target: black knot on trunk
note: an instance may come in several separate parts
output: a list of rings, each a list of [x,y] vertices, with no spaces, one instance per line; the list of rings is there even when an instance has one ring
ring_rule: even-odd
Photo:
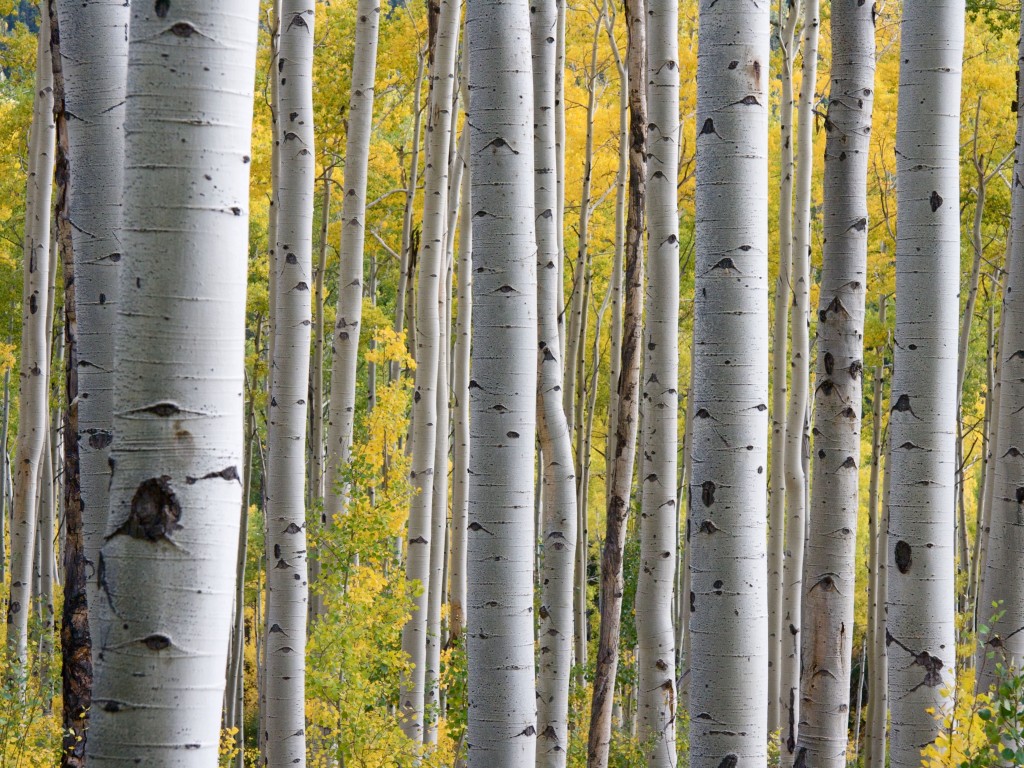
[[[900,540],[895,544],[895,560],[897,567],[902,574],[908,573],[912,564],[912,550],[910,545],[905,541]]]
[[[117,530],[114,535],[125,534],[137,538],[155,542],[168,537],[170,533],[181,528],[179,524],[182,512],[179,502],[169,483],[170,478],[166,476],[144,480],[138,487],[133,497],[128,518]]]

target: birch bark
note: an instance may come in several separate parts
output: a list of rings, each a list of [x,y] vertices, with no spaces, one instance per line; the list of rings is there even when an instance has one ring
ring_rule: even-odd
[[[206,766],[217,761],[235,572],[242,445],[245,292],[247,280],[249,161],[258,13],[254,4],[236,0],[213,7],[197,0],[180,0],[172,4],[132,1],[125,114],[124,211],[115,351],[113,463],[110,518],[96,568],[103,600],[88,751],[90,765]]]

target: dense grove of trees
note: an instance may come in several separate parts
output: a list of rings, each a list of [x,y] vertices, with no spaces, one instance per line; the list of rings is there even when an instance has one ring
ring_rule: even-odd
[[[0,766],[84,765],[543,768],[811,768],[1024,765],[1024,212],[1023,27],[1020,4],[946,0],[624,0],[438,0],[383,4],[378,0],[0,0],[0,588],[6,619],[0,662]]]

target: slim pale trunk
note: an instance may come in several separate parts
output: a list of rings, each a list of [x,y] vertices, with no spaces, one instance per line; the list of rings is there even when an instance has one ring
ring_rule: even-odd
[[[676,674],[673,602],[677,550],[678,512],[677,503],[679,260],[677,189],[679,119],[678,0],[647,0],[647,93],[649,110],[647,128],[647,169],[648,277],[645,302],[642,448],[645,459],[641,473],[640,566],[636,596],[638,737],[645,750],[648,768],[676,768]]]
[[[786,473],[785,466],[789,310],[791,301],[790,276],[793,264],[792,218],[793,206],[793,177],[794,159],[792,122],[794,113],[793,72],[795,61],[795,32],[799,14],[796,0],[779,0],[780,16],[784,16],[780,37],[782,52],[780,114],[780,159],[781,173],[778,221],[779,243],[779,263],[773,311],[772,356],[771,462],[769,482],[769,536],[768,553],[769,589],[769,729],[773,731],[781,728],[782,697],[780,691],[782,653],[785,636],[783,629],[783,575],[785,544]]]
[[[782,649],[780,674],[781,758],[783,766],[794,764],[800,720],[801,614],[803,587],[804,549],[807,523],[805,466],[810,437],[806,414],[809,406],[810,322],[810,265],[811,185],[813,169],[813,133],[819,21],[819,0],[802,0],[802,67],[800,88],[797,102],[796,173],[792,251],[792,271],[790,282],[793,298],[790,317],[791,347],[789,400],[787,405],[784,466],[785,476],[785,545],[783,571]]]
[[[179,0],[169,6],[141,0],[131,4],[125,133],[123,245],[115,339],[114,434],[110,516],[96,568],[105,609],[101,615],[88,752],[90,765],[209,766],[217,760],[234,587],[242,452],[245,299],[247,278],[250,138],[258,26],[256,6],[240,1],[221,3],[215,8],[195,0]]]
[[[470,167],[463,170],[459,228],[457,294],[458,313],[455,333],[452,392],[453,414],[453,460],[449,605],[449,631],[453,643],[463,634],[466,617],[466,558],[468,514],[468,467],[471,443],[469,413],[470,352],[473,284],[472,263],[472,214],[470,194]]]
[[[868,609],[869,677],[866,734],[867,747],[865,762],[867,768],[884,768],[886,717],[885,689],[887,685],[884,612],[886,597],[882,579],[886,554],[884,521],[885,517],[884,500],[880,486],[883,451],[884,362],[887,347],[883,345],[876,350],[880,360],[875,368],[872,396],[872,461],[869,490],[869,541],[868,586],[869,592]],[[879,318],[881,326],[886,329],[888,296],[881,296],[879,302]]]
[[[278,113],[275,136],[279,143],[275,259],[271,268],[277,283],[274,304],[273,355],[270,362],[271,390],[267,416],[267,498],[266,531],[267,571],[266,750],[268,765],[305,765],[305,660],[308,596],[305,478],[307,407],[310,349],[312,263],[315,175],[313,92],[314,6],[310,0],[283,0],[281,7],[279,59],[273,75],[278,79]]]
[[[485,0],[467,5],[466,31],[471,70],[471,155],[474,267],[471,417],[474,444],[470,459],[468,547],[468,768],[521,768],[535,761],[537,723],[533,631],[534,492],[537,368],[537,290],[535,261],[533,123],[529,12],[527,4]]]
[[[768,241],[768,109],[767,94],[770,32],[768,4],[701,0],[700,9],[701,34],[697,76],[696,285],[693,380],[694,414],[687,535],[691,550],[691,602],[690,765],[694,768],[718,768],[723,765],[765,765],[767,761],[768,643],[765,476],[767,468],[768,402]]]
[[[19,395],[19,424],[13,474],[13,494],[10,533],[10,588],[7,612],[7,646],[10,660],[24,672],[28,654],[28,625],[33,577],[33,556],[36,540],[37,501],[41,460],[48,431],[48,340],[50,329],[46,327],[50,242],[51,196],[54,165],[56,128],[53,113],[53,78],[49,24],[42,24],[38,37],[32,124],[29,137],[29,164],[26,191],[23,266],[22,322]],[[41,17],[49,18],[49,0],[44,0]]]
[[[359,344],[362,319],[366,193],[374,97],[380,11],[380,0],[359,0],[356,10],[355,45],[347,126],[343,189],[341,245],[339,255],[338,300],[332,339],[333,355],[328,416],[326,463],[323,496],[323,521],[329,527],[344,512],[348,494],[341,475],[348,465],[354,426]]]
[[[432,487],[429,577],[427,595],[426,653],[424,691],[425,699],[424,744],[437,744],[441,699],[442,606],[446,592],[444,583],[448,509],[449,411],[449,341],[451,322],[447,293],[452,271],[445,265],[448,261],[446,247],[442,262],[442,273],[447,277],[439,282],[435,305],[439,320],[437,382],[435,391],[436,405],[436,427],[433,483]]]
[[[430,75],[431,82],[425,156],[425,190],[416,315],[415,350],[416,367],[412,419],[412,461],[411,476],[414,494],[411,500],[407,538],[406,578],[410,586],[418,584],[412,615],[403,628],[402,649],[409,657],[412,668],[400,685],[400,708],[403,714],[402,728],[408,737],[418,741],[423,739],[428,600],[432,530],[432,495],[438,417],[436,395],[438,368],[440,361],[440,322],[437,299],[442,288],[441,277],[446,267],[446,232],[451,114],[454,102],[455,61],[457,52],[461,3],[457,0],[441,0],[434,54]]]
[[[832,63],[824,161],[823,256],[818,312],[811,489],[803,579],[801,705],[796,754],[810,765],[823,768],[845,768],[857,569],[856,565],[859,498],[860,439],[868,220],[867,184],[874,85],[875,48],[873,10],[850,1],[831,5]]]
[[[574,569],[577,541],[577,472],[574,466],[572,439],[562,397],[563,364],[557,324],[563,301],[558,291],[559,234],[557,230],[558,204],[557,129],[555,118],[558,8],[555,0],[536,0],[530,13],[533,73],[534,214],[537,248],[537,422],[542,455],[543,509],[540,522],[541,562],[538,576],[540,602],[538,628],[539,666],[537,676],[538,733],[535,765],[539,768],[565,768],[569,748],[568,719],[573,643],[573,613]],[[575,380],[576,370],[566,367],[566,381]],[[585,230],[581,234],[581,252],[585,252]]]
[[[1024,446],[1022,442],[1024,383],[1021,372],[1024,367],[1024,301],[1021,297],[1024,284],[1024,158],[1024,118],[1018,110],[1017,147],[1012,189],[1012,243],[1007,266],[1009,274],[1002,312],[1001,389],[998,414],[999,421],[992,495],[991,528],[984,567],[986,572],[978,608],[978,621],[991,626],[991,633],[986,639],[987,650],[992,651],[995,658],[980,664],[978,687],[983,692],[996,681],[995,661],[1020,669],[1024,651],[1024,589],[1022,585],[1020,552],[1024,538],[1024,513],[1020,499],[1024,498]],[[1018,52],[1018,63],[1024,62],[1024,38]],[[998,621],[990,622],[987,613],[1001,613]],[[995,601],[1001,602],[998,609],[991,608]],[[1018,99],[1023,91],[1018,83]],[[1024,15],[1020,27],[1024,31]]]
[[[901,28],[901,61],[896,146],[897,167],[896,336],[890,424],[892,446],[888,562],[889,585],[886,632],[889,660],[891,724],[890,764],[894,768],[919,767],[921,747],[934,739],[940,725],[929,710],[945,707],[955,655],[954,611],[954,500],[956,409],[956,344],[959,322],[959,273],[960,255],[959,112],[965,5],[957,0],[905,0]]]
[[[425,49],[421,49],[418,60],[413,99],[413,118],[412,147],[403,218],[402,240],[396,302],[394,329],[397,334],[405,331],[407,299],[412,295],[410,283],[414,271],[413,216],[416,192],[418,183],[420,142],[422,121],[421,92],[427,57]],[[392,381],[397,380],[399,373],[399,362],[392,362],[389,376]],[[411,327],[407,344],[411,354],[414,353],[414,334]],[[413,320],[410,312],[409,323]]]

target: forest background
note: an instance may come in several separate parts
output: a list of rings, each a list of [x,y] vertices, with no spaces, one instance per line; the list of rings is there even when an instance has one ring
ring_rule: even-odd
[[[312,762],[332,756],[347,765],[412,765],[416,751],[403,735],[394,712],[398,678],[406,662],[400,650],[401,628],[410,609],[403,570],[390,566],[393,543],[405,526],[409,488],[402,456],[414,366],[394,325],[416,113],[426,105],[426,86],[418,89],[426,55],[428,12],[424,3],[412,2],[383,8],[367,199],[367,286],[362,327],[356,443],[350,475],[355,513],[334,531],[311,530],[325,576],[318,587],[326,610],[310,636],[307,704]],[[964,323],[969,340],[961,413],[959,518],[966,522],[966,550],[973,551],[984,466],[982,439],[991,384],[992,328],[999,328],[1001,269],[1006,257],[1015,123],[1017,8],[969,4],[963,79],[961,146],[961,306],[967,310],[972,292],[978,297]],[[618,58],[626,50],[622,11],[602,0],[580,0],[568,5],[566,51],[565,269],[567,286],[577,280],[581,194],[588,168],[592,192],[586,210],[589,229],[583,273],[587,295],[582,390],[589,441],[587,501],[590,532],[602,531],[609,404],[608,296],[615,245],[615,197],[621,136]],[[28,0],[0,0],[0,371],[4,384],[7,473],[19,416],[16,396],[25,182],[39,11]],[[252,162],[247,398],[254,414],[246,578],[245,711],[243,757],[255,760],[260,601],[264,580],[261,491],[268,309],[267,225],[270,190],[269,34],[262,24]],[[900,2],[877,2],[877,74],[868,194],[870,215],[865,371],[890,364],[894,313],[883,323],[879,310],[894,291],[896,119]],[[343,168],[355,20],[352,2],[317,2],[315,88],[320,286],[313,296],[322,308],[323,327],[333,327],[341,226],[337,190]],[[680,435],[686,427],[694,273],[694,170],[697,33],[696,2],[680,3],[681,134],[680,217]],[[36,629],[35,707],[21,708],[10,698],[0,701],[0,765],[56,764],[61,739],[53,620],[42,608]],[[636,535],[628,537],[619,723],[613,746],[615,765],[637,765],[640,753],[630,728],[633,644],[632,605],[639,555]],[[438,747],[427,764],[450,765],[462,737],[465,660],[459,644],[451,644],[443,654],[444,711]],[[771,286],[778,271],[779,101],[779,45],[773,36],[771,95]],[[823,5],[815,104],[817,113],[814,156],[822,156],[831,49],[827,3]],[[812,191],[812,306],[816,306],[821,253],[821,166],[816,163]],[[577,689],[569,764],[582,765],[586,745],[586,692]],[[861,462],[860,573],[867,573],[870,461]],[[52,452],[58,449],[63,369],[55,354],[51,379]],[[873,403],[871,387],[864,386],[863,456],[872,456],[874,410],[888,414],[887,399]],[[868,607],[865,589],[857,589],[854,677],[858,676]],[[593,533],[589,543],[591,621],[594,625],[600,541]],[[62,334],[62,277],[56,270],[53,337]],[[404,373],[392,384],[380,372],[396,361]],[[320,358],[322,377],[331,373],[330,344]],[[421,217],[422,193],[411,197],[414,223]],[[233,759],[233,734],[225,739],[225,760]],[[62,493],[50,496],[58,521]],[[592,132],[592,163],[585,156],[588,132]],[[961,562],[965,590],[972,564]],[[49,605],[60,603],[59,585]],[[416,227],[405,235],[415,245]]]

